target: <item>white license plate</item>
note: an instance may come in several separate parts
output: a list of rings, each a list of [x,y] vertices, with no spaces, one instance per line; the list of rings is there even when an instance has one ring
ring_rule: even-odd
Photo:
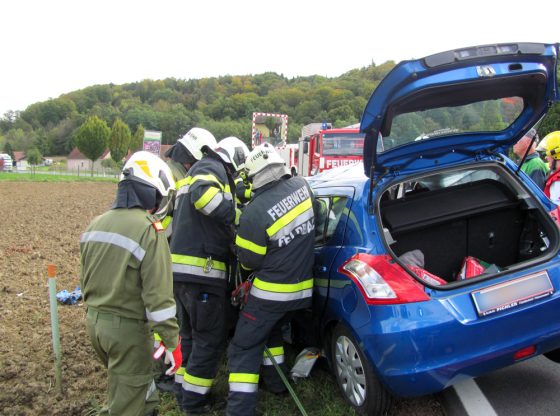
[[[548,275],[547,271],[543,271],[504,283],[499,284],[477,291],[471,293],[473,299],[479,316],[485,316],[525,304],[551,295],[555,291]]]

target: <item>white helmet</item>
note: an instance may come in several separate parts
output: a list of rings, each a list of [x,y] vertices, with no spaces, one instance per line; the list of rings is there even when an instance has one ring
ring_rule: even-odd
[[[207,130],[202,128],[194,127],[187,132],[178,142],[185,146],[195,159],[201,160],[203,156],[202,149],[207,145],[210,149],[214,149],[216,147],[217,143],[214,135]]]
[[[285,162],[280,155],[279,155],[271,144],[266,142],[255,147],[249,154],[246,159],[245,168],[249,177],[252,177],[263,170],[265,167],[273,165],[285,165]]]
[[[159,219],[163,219],[167,213],[175,191],[175,183],[170,168],[163,160],[151,153],[146,151],[138,151],[131,156],[124,166],[119,181],[130,180],[138,181],[156,189],[162,197],[157,211],[153,214]]]
[[[245,167],[245,161],[249,153],[249,150],[245,143],[236,137],[230,136],[219,141],[215,150],[225,162],[231,164],[236,171],[239,171]]]

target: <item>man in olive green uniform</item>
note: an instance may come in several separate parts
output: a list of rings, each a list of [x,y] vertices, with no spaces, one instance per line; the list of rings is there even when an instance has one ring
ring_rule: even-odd
[[[178,332],[169,247],[161,225],[151,213],[160,216],[167,207],[169,198],[175,187],[169,168],[162,160],[147,152],[136,152],[124,167],[115,203],[111,210],[94,219],[81,237],[81,285],[87,309],[87,330],[95,352],[108,370],[108,400],[106,414],[139,416],[155,414],[158,398],[152,374],[153,333],[157,334],[166,349],[167,361],[172,363],[169,374],[173,373],[181,364],[181,348],[176,348],[178,343]]]

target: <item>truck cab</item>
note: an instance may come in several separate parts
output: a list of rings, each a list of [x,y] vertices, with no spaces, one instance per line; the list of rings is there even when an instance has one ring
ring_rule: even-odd
[[[298,163],[298,172],[304,176],[311,176],[332,168],[351,165],[358,163],[362,160],[364,137],[366,136],[357,129],[351,128],[343,128],[339,129],[331,129],[321,130],[307,137],[303,137],[300,141]]]

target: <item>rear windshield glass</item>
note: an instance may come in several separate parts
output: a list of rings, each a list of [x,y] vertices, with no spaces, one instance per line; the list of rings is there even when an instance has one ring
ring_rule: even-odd
[[[469,132],[495,132],[503,130],[513,123],[523,110],[523,100],[519,97],[510,97],[500,99],[483,101],[461,106],[436,108],[397,115],[392,122],[390,135],[383,138],[381,152],[416,141],[433,139],[438,137]],[[378,145],[378,153],[381,147]]]
[[[331,133],[327,134],[323,134],[323,156],[361,156],[363,152],[364,139],[365,135],[358,133],[353,134],[345,133]]]

